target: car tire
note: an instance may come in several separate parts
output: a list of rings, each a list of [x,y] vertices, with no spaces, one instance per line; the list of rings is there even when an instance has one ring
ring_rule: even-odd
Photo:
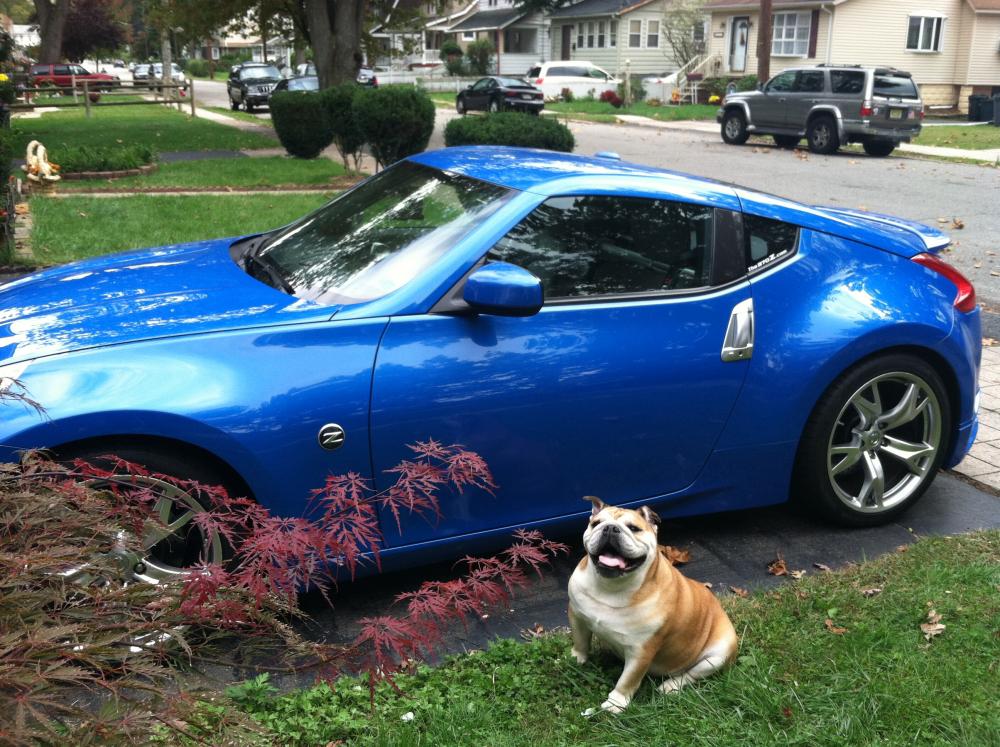
[[[156,450],[119,443],[103,442],[98,446],[85,446],[80,449],[56,450],[56,457],[64,464],[79,459],[108,470],[112,466],[106,457],[112,455],[146,468],[151,472],[191,481],[208,487],[221,486],[234,498],[246,492],[229,484],[219,470],[202,460],[187,454],[172,454],[164,450]],[[206,542],[195,521],[190,521],[175,533],[158,541],[148,548],[149,553],[139,560],[146,568],[140,569],[133,568],[136,580],[162,581],[182,576],[188,568],[203,563],[225,564],[233,557],[233,549],[218,532]],[[134,480],[155,493],[169,495],[175,504],[169,508],[171,520],[187,511],[205,510],[207,495],[196,491],[186,490],[151,477],[135,476]],[[103,482],[99,479],[87,482],[100,488]]]
[[[778,148],[785,149],[792,149],[796,148],[801,139],[801,138],[795,136],[775,135],[773,137]]]
[[[492,99],[489,104],[488,110],[490,114],[500,112],[502,108],[499,101],[496,99]]]
[[[464,100],[460,97],[456,97],[456,112],[460,115],[465,115],[466,111],[467,111]]]
[[[255,106],[248,101],[245,101],[244,104],[245,111],[249,114],[254,112]]]
[[[723,119],[721,126],[721,135],[724,142],[731,145],[742,145],[748,140],[749,134],[745,117],[743,113],[737,110],[730,110],[725,113]]]
[[[914,505],[930,486],[947,453],[952,414],[946,387],[936,369],[920,357],[899,353],[876,357],[863,362],[843,374],[826,390],[807,422],[800,443],[793,480],[793,499],[811,512],[836,523],[849,526],[873,526],[889,522]]]
[[[833,154],[839,149],[840,143],[836,123],[833,117],[825,115],[820,115],[811,120],[807,128],[806,138],[811,152],[824,155]]]
[[[863,143],[863,149],[869,156],[878,157],[887,157],[896,149],[896,142],[889,140],[871,140]]]
[[[239,103],[235,100],[230,97],[230,102],[231,110],[234,111],[238,111],[239,109]]]

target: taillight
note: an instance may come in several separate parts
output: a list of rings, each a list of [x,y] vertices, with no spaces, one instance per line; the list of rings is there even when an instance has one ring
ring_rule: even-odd
[[[924,120],[925,116],[925,113],[923,109],[922,108],[919,112],[919,116],[920,120]]]
[[[956,286],[957,291],[953,304],[956,309],[963,312],[970,312],[976,308],[976,295],[974,287],[970,281],[954,267],[932,254],[923,253],[912,257],[913,261],[945,277]]]
[[[540,77],[535,80],[535,84],[541,84],[544,82],[544,78],[542,77]]]
[[[371,85],[377,87],[378,85],[378,81],[376,76],[372,76],[371,83]]]
[[[865,100],[862,104],[860,111],[861,116],[866,117],[873,116],[874,113],[872,100]]]

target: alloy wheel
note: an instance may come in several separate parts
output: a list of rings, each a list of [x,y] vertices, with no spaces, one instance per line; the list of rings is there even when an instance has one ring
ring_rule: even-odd
[[[851,510],[867,514],[876,514],[889,511],[908,499],[933,477],[933,467],[942,442],[942,407],[933,389],[924,379],[911,373],[893,372],[876,376],[857,389],[841,410],[830,435],[827,447],[827,474],[836,497]]]
[[[736,139],[741,136],[742,128],[741,123],[737,117],[728,117],[725,124],[726,135],[731,139]]]
[[[824,123],[816,126],[813,131],[812,141],[815,148],[819,150],[827,148],[829,146],[831,139],[831,132],[829,126]]]

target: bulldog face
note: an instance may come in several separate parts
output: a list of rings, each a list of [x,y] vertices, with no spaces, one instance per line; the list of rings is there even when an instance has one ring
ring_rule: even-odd
[[[647,559],[655,557],[658,550],[657,533],[659,517],[645,505],[638,510],[624,509],[604,504],[599,498],[589,496],[585,498],[593,503],[591,518],[583,537],[585,549],[596,572],[604,578],[615,578],[627,575],[644,566]]]

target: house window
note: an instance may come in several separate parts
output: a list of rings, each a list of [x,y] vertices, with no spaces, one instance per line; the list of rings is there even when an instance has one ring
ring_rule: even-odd
[[[462,41],[474,41],[476,38],[476,32],[472,31],[464,31],[462,34]]]
[[[605,32],[606,22],[602,21],[598,21],[598,25],[597,46],[600,48],[604,48],[606,45],[606,37]]]
[[[642,25],[641,20],[629,20],[629,48],[641,48],[641,38],[642,40],[641,27]]]
[[[909,21],[906,50],[910,51],[925,52],[940,52],[944,17],[916,16],[910,16]]]
[[[595,26],[594,22],[588,22],[587,27],[587,48],[594,48],[594,43],[595,35],[594,37]]]
[[[584,47],[584,26],[582,23],[577,26],[577,42],[576,46],[579,49]]]
[[[219,47],[214,46],[210,48],[211,60],[220,60],[220,51]]]
[[[617,25],[617,21],[611,21],[609,25],[609,46],[613,48],[616,47]]]
[[[811,13],[806,12],[798,13],[778,13],[773,16],[772,56],[806,56],[808,52],[811,20]]]
[[[647,23],[647,42],[646,46],[649,48],[659,48],[659,20],[649,20]]]

